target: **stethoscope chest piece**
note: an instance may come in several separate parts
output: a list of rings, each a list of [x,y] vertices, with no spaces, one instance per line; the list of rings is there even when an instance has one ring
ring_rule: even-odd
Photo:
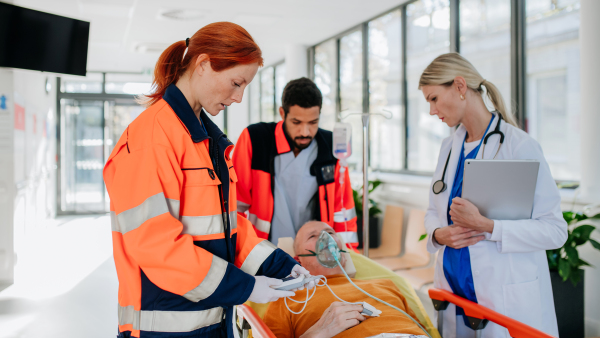
[[[439,180],[435,182],[434,183],[432,189],[434,194],[439,194],[443,192],[447,189],[447,185],[443,180]]]

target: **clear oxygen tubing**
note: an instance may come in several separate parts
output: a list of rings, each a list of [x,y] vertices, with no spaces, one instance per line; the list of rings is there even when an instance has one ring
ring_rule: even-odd
[[[290,297],[285,297],[284,302],[288,311],[294,314],[299,314],[304,311],[309,300],[311,300],[314,295],[316,291],[316,286],[326,286],[335,298],[344,303],[348,304],[352,304],[363,305],[360,302],[356,303],[349,302],[342,299],[336,295],[327,283],[327,278],[320,274],[316,280],[315,287],[309,297],[309,290],[306,288],[307,296],[305,301],[297,301]],[[299,312],[295,312],[290,309],[287,303],[288,298],[291,301],[302,304],[304,304],[302,308]],[[319,282],[322,283],[323,284],[319,284]]]
[[[306,289],[306,301],[297,301],[290,297],[284,298],[284,302],[286,307],[290,313],[296,314],[300,314],[304,311],[306,307],[308,302],[312,299],[316,292],[316,286],[326,286],[329,290],[333,296],[343,303],[349,304],[353,304],[362,305],[362,303],[354,303],[346,301],[342,299],[334,293],[330,286],[327,283],[327,279],[324,275],[319,275],[316,281],[312,294],[309,295],[309,291],[310,290]],[[409,318],[416,324],[431,338],[432,338],[426,330],[413,318],[404,311],[384,301],[369,294],[356,285],[349,277],[339,262],[339,261],[336,257],[336,261],[340,267],[346,277],[350,282],[353,286],[368,296],[402,313]],[[303,305],[302,309],[297,312],[292,311],[289,306],[287,302],[288,298],[291,302],[292,301]]]
[[[363,293],[371,298],[392,308],[402,313],[412,320],[414,323],[418,325],[418,327],[422,329],[429,338],[432,338],[430,334],[413,318],[404,311],[378,298],[371,295],[359,287],[353,282],[352,281],[340,263],[338,255],[333,255],[334,258],[340,268],[348,280],[352,285]],[[335,250],[334,246],[330,245],[328,250]]]

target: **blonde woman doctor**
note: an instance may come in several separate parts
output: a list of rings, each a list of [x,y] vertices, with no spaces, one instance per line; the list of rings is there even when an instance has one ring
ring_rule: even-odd
[[[558,331],[549,272],[545,251],[561,247],[567,239],[567,225],[561,214],[559,193],[539,144],[526,133],[518,128],[511,113],[507,111],[500,93],[493,84],[485,80],[469,62],[456,52],[438,56],[425,70],[421,76],[419,86],[430,105],[430,114],[436,116],[450,127],[457,127],[453,134],[442,142],[433,182],[443,179],[444,185],[432,183],[429,206],[425,219],[428,236],[428,250],[432,253],[439,252],[435,269],[434,286],[454,293],[557,337]],[[464,161],[473,158],[502,160],[521,159],[533,159],[540,162],[531,220],[490,220],[480,214],[476,206],[462,198],[462,177]],[[443,337],[475,337],[476,333],[469,327],[462,309],[451,305],[444,313]],[[490,322],[482,333],[482,337],[509,337],[507,329]],[[485,146],[483,140],[486,135],[495,131],[498,123],[505,140],[501,144],[499,132],[490,136]],[[487,109],[482,96],[485,92],[496,110],[491,112]]]

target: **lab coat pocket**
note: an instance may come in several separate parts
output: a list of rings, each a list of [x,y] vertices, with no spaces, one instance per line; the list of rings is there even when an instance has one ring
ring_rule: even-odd
[[[505,309],[505,313],[504,314],[527,325],[531,326],[540,330],[542,326],[542,316],[541,299],[539,281],[539,277],[534,280],[527,282],[513,284],[503,285],[503,294]]]

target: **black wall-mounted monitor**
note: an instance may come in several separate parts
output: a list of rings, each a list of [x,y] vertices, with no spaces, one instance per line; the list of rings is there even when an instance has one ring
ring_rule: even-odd
[[[0,2],[0,67],[18,68],[50,72],[86,76],[86,71],[90,23]]]

